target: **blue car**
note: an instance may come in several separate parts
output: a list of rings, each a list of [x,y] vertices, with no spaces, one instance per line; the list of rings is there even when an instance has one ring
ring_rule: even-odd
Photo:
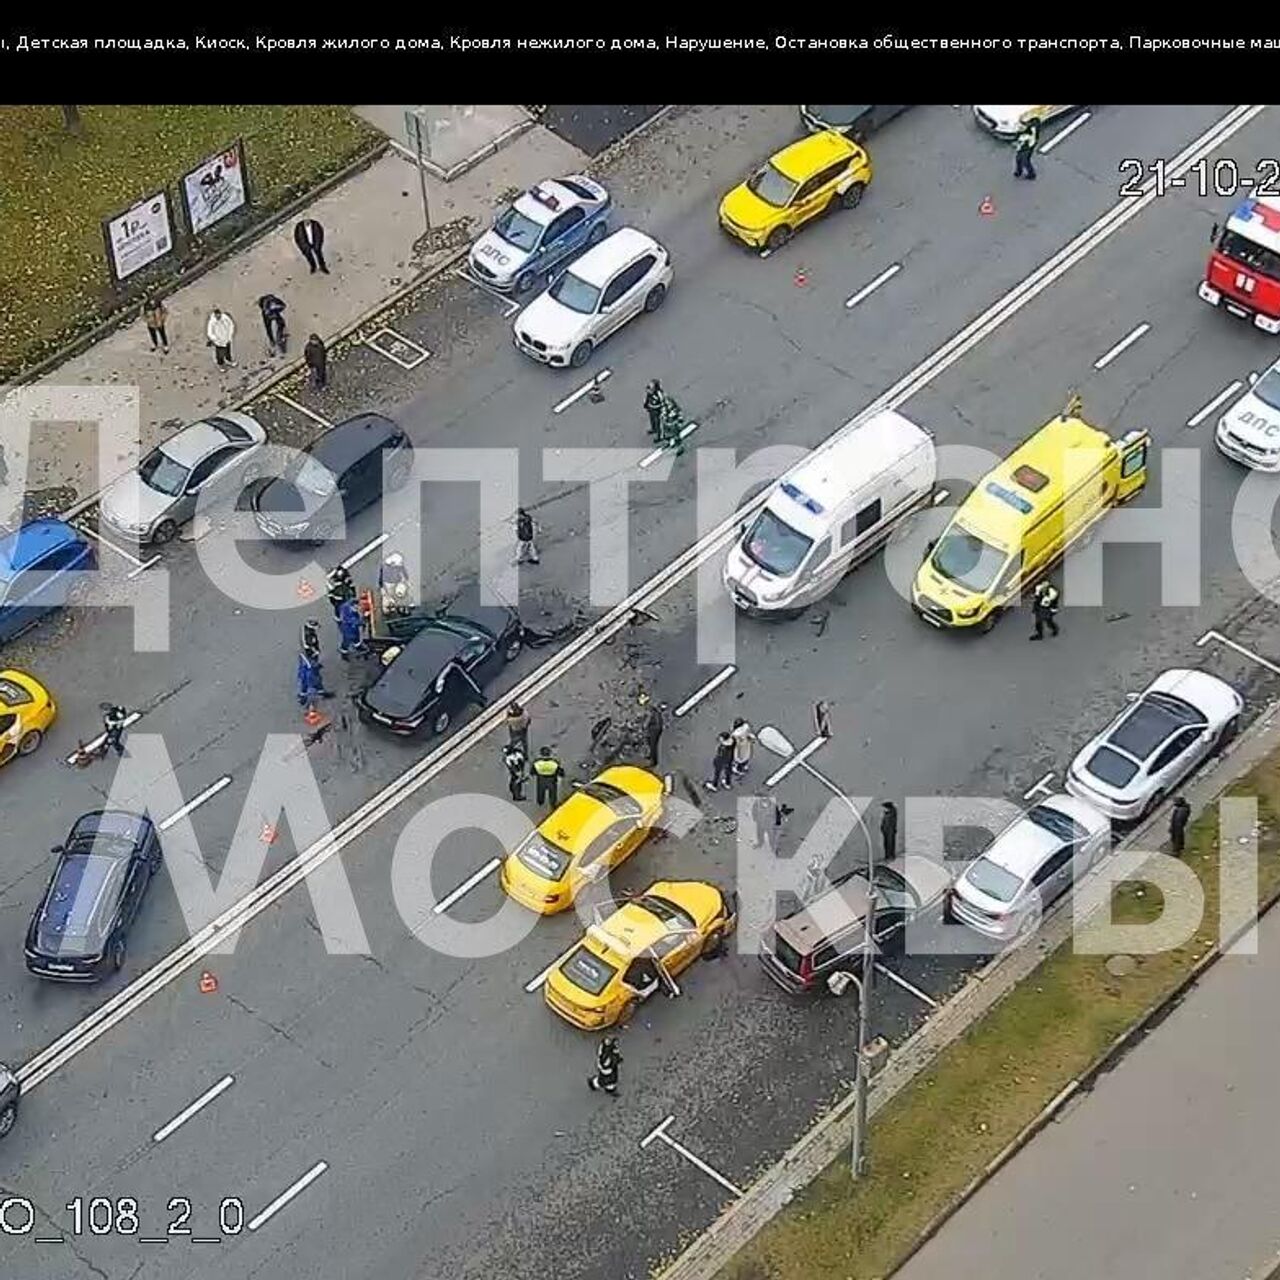
[[[43,616],[66,605],[76,571],[95,570],[97,561],[93,547],[80,532],[65,522],[51,518],[32,521],[0,539],[0,643],[11,640],[33,625]]]
[[[498,216],[493,227],[484,233],[471,248],[468,264],[473,275],[489,287],[503,292],[526,293],[540,281],[546,282],[554,268],[576,252],[600,242],[606,236],[610,197],[604,186],[583,175],[572,175],[539,184],[519,197]]]

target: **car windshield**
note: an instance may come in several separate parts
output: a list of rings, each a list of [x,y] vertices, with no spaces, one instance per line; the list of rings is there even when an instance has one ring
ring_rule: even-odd
[[[769,162],[754,173],[747,181],[746,185],[749,191],[766,203],[777,208],[784,208],[790,203],[798,184],[785,176]]]
[[[1255,242],[1236,232],[1228,230],[1224,232],[1219,244],[1220,251],[1228,257],[1269,277],[1280,278],[1280,254]]]
[[[690,930],[696,927],[695,921],[688,913],[670,900],[660,896],[651,894],[643,894],[635,900],[638,904],[668,925],[673,925]]]
[[[942,576],[973,592],[985,592],[992,586],[1007,558],[1005,552],[987,543],[976,535],[957,525],[953,525],[943,535],[935,547],[931,561],[933,568]]]
[[[640,815],[642,807],[636,799],[617,787],[596,779],[581,786],[582,793],[595,799],[606,805],[616,814],[627,817]]]
[[[525,867],[539,877],[554,882],[562,879],[571,857],[570,853],[552,842],[536,831],[517,852],[518,859]]]
[[[1265,373],[1253,387],[1253,394],[1271,408],[1280,410],[1280,368],[1273,367]]]
[[[510,206],[496,220],[493,228],[497,235],[511,245],[525,252],[531,252],[537,247],[544,227],[517,210],[514,206]]]
[[[986,858],[982,857],[976,860],[967,870],[964,877],[967,882],[984,895],[1000,902],[1008,903],[1014,899],[1022,884],[1022,879],[1013,873]]]
[[[300,490],[304,489],[321,498],[328,497],[334,490],[334,478],[330,471],[309,454],[303,453],[298,456],[286,471],[285,478]]]
[[[168,496],[176,496],[181,494],[190,471],[158,448],[152,450],[141,462],[138,469],[141,479],[151,488]]]
[[[775,576],[788,577],[796,571],[813,545],[813,540],[793,528],[767,508],[760,514],[742,542],[743,552],[756,564]]]
[[[1104,746],[1099,748],[1089,760],[1086,767],[1091,774],[1111,787],[1120,788],[1128,784],[1138,771],[1139,764],[1109,747]]]
[[[600,995],[617,972],[616,968],[588,949],[580,944],[560,966],[560,972],[574,985],[592,995]]]
[[[549,291],[551,297],[569,309],[582,314],[591,314],[595,312],[601,291],[598,287],[587,283],[571,271],[567,271],[558,278]]]

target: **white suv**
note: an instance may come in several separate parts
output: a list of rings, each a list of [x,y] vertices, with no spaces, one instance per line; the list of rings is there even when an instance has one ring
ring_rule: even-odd
[[[603,340],[642,311],[652,312],[662,304],[673,274],[668,252],[655,240],[637,229],[623,226],[587,252],[557,278],[551,288],[523,309],[513,323],[513,339],[518,348],[531,358],[550,365],[580,367]]]

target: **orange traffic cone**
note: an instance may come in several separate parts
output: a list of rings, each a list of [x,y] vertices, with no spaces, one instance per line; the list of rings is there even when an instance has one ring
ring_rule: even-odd
[[[795,272],[793,280],[794,284],[798,287],[804,287],[807,283],[807,277],[803,267],[799,267]]]
[[[204,971],[200,974],[198,985],[200,993],[205,994],[211,994],[217,991],[218,987],[218,981],[215,975],[208,971]]]
[[[982,216],[994,216],[996,213],[996,206],[991,196],[987,195],[982,200],[979,207],[979,214]]]

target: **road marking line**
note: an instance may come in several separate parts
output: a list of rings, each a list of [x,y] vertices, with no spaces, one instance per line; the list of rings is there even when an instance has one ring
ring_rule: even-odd
[[[389,537],[388,532],[383,532],[342,562],[343,567],[349,569],[371,552],[386,543]]]
[[[324,426],[329,429],[335,425],[328,419],[280,391],[273,392],[275,397],[290,407]]]
[[[765,780],[765,787],[773,787],[795,769],[801,767],[809,758],[830,741],[827,737],[817,736],[784,762],[782,766]]]
[[[501,866],[502,859],[496,856],[460,885],[433,906],[433,913],[440,915],[479,884],[495,870]]]
[[[1091,118],[1091,111],[1084,111],[1043,145],[1039,150],[1041,154],[1046,154],[1069,136]]]
[[[528,704],[590,655],[631,626],[636,611],[659,601],[736,538],[740,524],[765,506],[767,489],[688,547],[506,693],[503,699],[412,765],[255,888],[35,1054],[16,1072],[25,1090],[34,1089],[261,914],[433,780],[461,756],[499,729],[509,698]],[[844,440],[848,432],[884,409],[899,407],[935,379],[1157,199],[1155,175],[1144,181],[1140,197],[1123,199],[960,330],[818,446],[815,452]],[[1236,106],[1176,155],[1166,169],[1166,179],[1183,176],[1201,155],[1210,154],[1264,111],[1265,104]]]
[[[325,1172],[329,1167],[326,1161],[321,1160],[289,1188],[274,1200],[270,1204],[248,1223],[249,1231],[256,1231]]]
[[[1263,657],[1215,630],[1210,630],[1196,641],[1197,647],[1202,647],[1211,640],[1215,640],[1258,663],[1276,674],[1280,674],[1280,666]]]
[[[230,785],[232,780],[230,775],[224,775],[193,799],[185,804],[158,824],[158,830],[162,832],[166,831],[174,824]]]
[[[1149,331],[1152,325],[1145,322],[1138,325],[1134,330],[1096,361],[1094,363],[1095,370],[1102,370],[1121,354]]]
[[[646,469],[670,451],[670,445],[659,447],[640,461],[639,465],[641,469]],[[699,423],[693,422],[684,427],[679,434],[678,440],[683,440],[694,431],[698,429]]]
[[[1225,401],[1242,388],[1243,382],[1237,379],[1224,389],[1207,404],[1188,420],[1186,425],[1189,429],[1199,426],[1208,417]]]
[[[156,1143],[161,1142],[188,1120],[229,1088],[234,1082],[234,1076],[228,1074],[152,1135]]]
[[[553,970],[571,954],[578,944],[576,944],[561,954],[536,976],[524,985],[525,993],[533,993],[542,987]]]
[[[83,524],[77,524],[76,527],[81,533],[108,548],[140,569],[147,567],[145,563],[104,536]],[[153,563],[158,556],[148,563]]]
[[[898,273],[901,269],[901,263],[894,263],[868,284],[845,301],[844,305],[846,309],[851,309]]]
[[[95,751],[104,743],[106,736],[104,732],[99,734],[89,742],[84,744],[84,751]],[[141,718],[142,713],[137,711],[129,712],[123,722],[122,728],[127,728]],[[73,765],[79,754],[78,751],[65,757],[65,762],[69,765]]]
[[[675,709],[673,715],[678,718],[684,715],[712,692],[734,675],[738,668],[735,664],[728,664]]]
[[[400,333],[389,325],[385,325],[370,336],[364,339],[364,344],[377,353],[406,370],[412,370],[422,363],[432,355],[431,351]],[[392,350],[387,350],[377,342],[385,335],[389,335],[392,342],[417,353],[412,359],[406,359]]]
[[[745,1193],[705,1162],[691,1152],[666,1132],[667,1128],[674,1119],[674,1115],[670,1115],[641,1141],[640,1146],[645,1150],[655,1140],[660,1140],[718,1183],[736,1197],[741,1198]]]
[[[876,971],[895,983],[930,1007],[937,1009],[939,1005],[937,1001],[896,973],[876,961],[874,965]]]
[[[151,558],[140,564],[127,575],[127,580],[132,580],[163,559],[159,553],[154,553]]]
[[[592,379],[553,407],[552,412],[557,415],[586,395],[593,389],[609,379],[612,375],[610,369],[605,368]]]
[[[1023,800],[1029,800],[1042,790],[1047,794],[1051,789],[1046,785],[1055,775],[1055,771],[1052,770],[1048,772],[1023,794]]]
[[[452,274],[477,288],[495,300],[503,303],[506,308],[504,318],[508,318],[521,308],[521,303],[504,295],[486,284],[468,271],[465,267],[453,269]]]

